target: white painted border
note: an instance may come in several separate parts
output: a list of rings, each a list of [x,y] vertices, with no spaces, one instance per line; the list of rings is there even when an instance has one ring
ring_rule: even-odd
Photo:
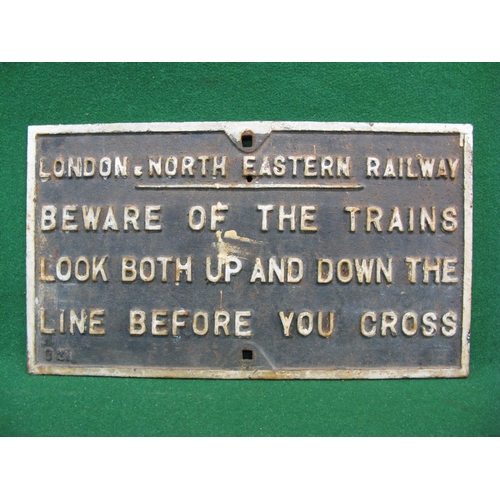
[[[173,122],[95,124],[77,125],[35,125],[28,128],[38,134],[105,133],[122,132],[167,132],[224,131],[233,137],[238,138],[240,133],[248,129],[259,134],[269,133],[273,131],[319,131],[352,132],[423,133],[472,133],[472,126],[467,124],[431,124],[409,123],[380,123],[348,122],[323,122],[251,121],[249,122]]]
[[[28,372],[35,374],[41,374],[173,378],[266,379],[373,379],[466,377],[469,373],[469,345],[471,313],[472,255],[472,221],[473,186],[472,177],[473,127],[469,124],[374,123],[310,122],[258,122],[193,122],[97,124],[79,125],[37,125],[28,127],[27,215],[26,265],[27,303],[27,346]],[[349,132],[460,134],[463,142],[464,160],[464,266],[461,368],[416,368],[384,369],[284,370],[220,370],[152,368],[71,366],[39,365],[35,364],[35,308],[36,304],[35,289],[35,233],[36,181],[35,177],[36,141],[37,135],[110,133],[223,131],[236,140],[247,128],[260,135],[274,131],[316,131]]]
[[[35,350],[36,342],[36,329],[35,316],[36,304],[35,289],[36,285],[35,278],[35,232],[36,210],[36,180],[35,175],[36,167],[35,163],[36,159],[36,132],[33,127],[28,127],[28,155],[27,160],[28,164],[27,173],[27,198],[26,202],[27,206],[26,235],[26,283],[27,287],[26,292],[27,322],[27,359],[28,371],[35,374],[36,362]]]
[[[462,347],[461,368],[464,377],[469,375],[470,345],[471,309],[472,293],[472,261],[473,239],[473,134],[471,125],[469,132],[464,134],[464,230],[464,267],[463,290],[462,338]]]
[[[392,379],[415,378],[455,378],[468,376],[461,368],[418,368],[382,369],[370,368],[336,369],[328,370],[324,369],[262,370],[249,369],[245,370],[184,369],[176,369],[156,367],[105,367],[81,366],[65,367],[57,365],[34,365],[30,373],[40,374],[94,376],[142,377],[153,378],[188,378],[211,379],[347,379]]]

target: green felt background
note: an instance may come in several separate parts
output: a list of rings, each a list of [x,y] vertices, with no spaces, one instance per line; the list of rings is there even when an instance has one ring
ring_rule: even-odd
[[[93,436],[98,435],[193,436],[262,435],[353,436],[500,435],[499,229],[500,155],[500,65],[496,64],[160,64],[70,64],[1,64],[0,69],[0,201],[1,216],[0,331],[0,435],[31,436]],[[471,353],[471,371],[469,379],[437,380],[350,381],[230,381],[31,376],[26,372],[25,256],[26,138],[28,125],[117,122],[186,121],[232,121],[253,120],[473,123],[474,129],[474,263]]]

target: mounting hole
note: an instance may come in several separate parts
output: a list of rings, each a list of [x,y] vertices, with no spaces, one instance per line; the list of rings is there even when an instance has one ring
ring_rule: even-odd
[[[241,142],[243,147],[248,148],[253,147],[253,135],[249,134],[243,134],[241,137]]]
[[[241,354],[243,360],[253,360],[254,357],[254,353],[252,349],[250,349],[244,348],[246,349],[242,349]]]
[[[251,175],[247,175],[246,178],[247,182],[252,182],[253,178]]]
[[[253,148],[256,146],[255,135],[252,130],[248,129],[241,132],[240,139],[241,147],[246,149]]]

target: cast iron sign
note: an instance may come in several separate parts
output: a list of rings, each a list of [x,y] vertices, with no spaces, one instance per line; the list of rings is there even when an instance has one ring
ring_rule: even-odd
[[[38,374],[226,378],[365,378],[462,377],[468,375],[472,242],[472,126],[461,125],[268,122],[241,123],[171,123],[34,126],[29,128],[27,226],[28,371]]]

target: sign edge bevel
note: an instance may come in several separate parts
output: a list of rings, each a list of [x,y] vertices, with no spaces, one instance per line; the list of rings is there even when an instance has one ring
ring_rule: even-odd
[[[36,149],[36,139],[37,131],[32,127],[28,127],[27,180],[27,201],[26,206],[27,214],[26,227],[27,231],[26,236],[26,283],[27,289],[26,293],[27,321],[27,364],[29,373],[36,373],[37,364],[36,363],[36,334],[35,311],[36,301],[35,266],[35,229],[36,219],[35,215],[36,201],[36,177],[35,173]]]
[[[463,294],[462,329],[462,347],[461,366],[465,376],[469,376],[470,366],[470,336],[472,305],[472,268],[473,246],[473,130],[471,125],[470,131],[464,135],[464,261]]]

